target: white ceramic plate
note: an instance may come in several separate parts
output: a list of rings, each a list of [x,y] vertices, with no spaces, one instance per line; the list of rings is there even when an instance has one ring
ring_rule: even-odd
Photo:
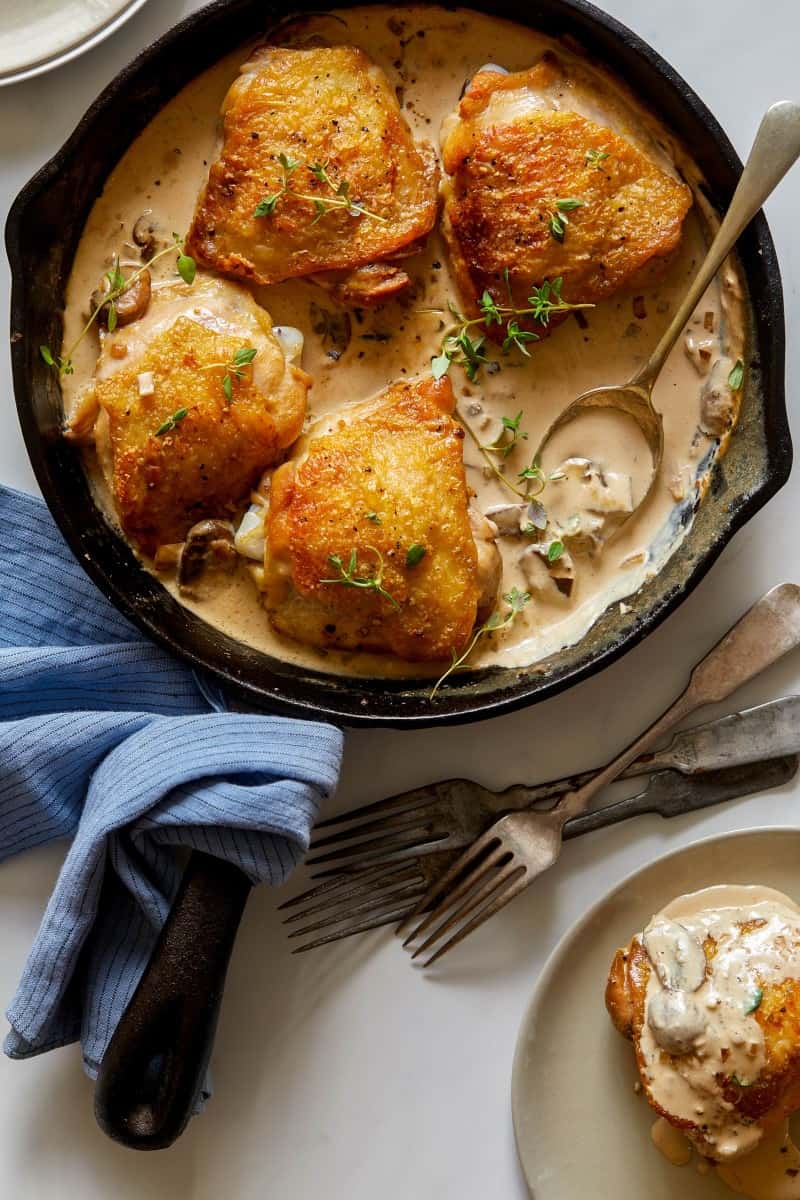
[[[653,1147],[649,1133],[654,1117],[644,1098],[633,1091],[637,1077],[632,1046],[614,1030],[604,1006],[604,988],[613,953],[646,924],[650,916],[678,894],[721,883],[765,884],[800,900],[800,829],[780,828],[740,831],[704,840],[657,860],[625,880],[589,910],[563,937],[543,969],[518,1035],[512,1078],[512,1106],[517,1147],[524,1174],[534,1200],[705,1200],[732,1200],[733,1194],[715,1175],[700,1177],[694,1166],[674,1167]]]
[[[89,49],[110,35],[143,6],[146,0],[0,0],[0,86],[32,77],[66,62]]]

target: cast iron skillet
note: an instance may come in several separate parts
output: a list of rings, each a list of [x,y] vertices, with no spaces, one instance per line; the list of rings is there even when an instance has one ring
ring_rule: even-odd
[[[349,723],[410,727],[483,718],[544,699],[605,666],[652,631],[694,588],[732,536],[788,479],[792,457],[784,397],[784,329],[781,285],[774,249],[763,215],[754,222],[738,246],[750,289],[751,319],[748,379],[739,426],[727,456],[714,467],[710,489],[683,543],[662,572],[639,592],[626,616],[615,606],[578,645],[561,652],[535,671],[488,670],[446,689],[435,707],[427,701],[429,683],[342,680],[283,664],[222,635],[176,603],[142,567],[94,504],[76,450],[61,438],[61,405],[57,380],[39,359],[38,345],[60,345],[60,308],[78,240],[92,204],[112,167],[145,125],[182,86],[235,47],[267,29],[289,11],[259,0],[221,0],[182,22],[141,55],[101,94],[63,149],[28,184],[12,207],[6,234],[12,269],[12,363],[18,410],[28,451],[42,492],[71,549],[103,593],[150,638],[216,677],[247,704]],[[105,1131],[130,1145],[151,1150],[171,1144],[187,1123],[208,1062],[228,959],[249,886],[241,871],[195,853],[148,968],[105,1056],[98,1085],[96,1113]],[[569,37],[614,69],[690,147],[707,180],[711,200],[725,207],[742,166],[724,133],[695,93],[647,44],[585,0],[486,0],[486,9],[558,37]],[[319,0],[299,0],[290,11],[311,11]]]
[[[11,319],[13,373],[18,409],[26,443],[41,490],[70,547],[102,592],[150,637],[212,675],[248,703],[283,712],[361,724],[407,727],[484,718],[541,700],[601,669],[644,638],[691,592],[732,536],[786,481],[792,462],[784,395],[784,321],[779,270],[765,218],[758,217],[741,241],[740,252],[752,299],[751,361],[739,427],[726,457],[714,469],[711,487],[688,536],[663,571],[641,590],[624,616],[615,604],[578,645],[561,651],[535,670],[485,670],[445,688],[435,704],[426,699],[430,682],[342,679],[280,662],[224,635],[178,604],[140,565],[124,541],[108,526],[91,496],[77,450],[60,437],[61,405],[57,379],[38,356],[38,344],[60,345],[60,310],[75,249],[90,209],[112,167],[149,120],[188,81],[244,41],[261,33],[287,12],[318,9],[320,0],[300,0],[286,9],[258,0],[221,0],[182,22],[134,61],[98,98],[63,149],[25,187],[11,210],[6,232],[13,279]],[[725,134],[695,93],[650,47],[621,25],[583,0],[487,0],[486,9],[556,36],[570,36],[616,71],[689,146],[707,178],[712,200],[724,208],[742,166]]]

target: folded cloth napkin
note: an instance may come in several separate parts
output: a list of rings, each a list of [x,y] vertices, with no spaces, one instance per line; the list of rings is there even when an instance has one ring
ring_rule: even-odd
[[[5,1043],[6,1054],[19,1059],[80,1039],[86,1072],[93,1078],[115,1027],[135,989],[180,880],[176,847],[198,848],[237,864],[254,882],[281,883],[305,851],[319,803],[335,789],[341,760],[342,732],[327,724],[226,711],[221,692],[141,636],[100,594],[70,554],[43,503],[29,496],[0,488],[0,860],[59,838],[73,838],[8,1014],[11,1028]]]

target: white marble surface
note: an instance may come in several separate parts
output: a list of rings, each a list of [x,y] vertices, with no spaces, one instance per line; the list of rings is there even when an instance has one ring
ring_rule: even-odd
[[[449,958],[449,966],[433,979],[414,972],[390,936],[380,933],[306,956],[290,958],[275,911],[275,896],[264,890],[250,900],[232,966],[214,1062],[217,1093],[209,1109],[170,1152],[138,1157],[106,1141],[92,1121],[91,1094],[75,1046],[22,1064],[0,1059],[0,1189],[17,1200],[140,1200],[198,1200],[326,1197],[330,1200],[522,1200],[525,1192],[514,1154],[508,1081],[516,1031],[541,962],[568,924],[611,883],[660,852],[716,830],[793,822],[797,792],[791,788],[666,824],[650,817],[567,845],[559,866]],[[337,807],[349,806],[446,775],[464,774],[496,786],[595,764],[630,738],[668,702],[692,663],[769,585],[800,576],[797,476],[731,544],[706,580],[666,625],[611,669],[545,705],[482,725],[438,732],[351,734]],[[654,44],[709,103],[741,152],[747,151],[762,109],[777,98],[797,98],[798,0],[647,0],[604,0],[604,6]],[[53,74],[0,92],[0,182],[3,210],[32,172],[56,150],[91,100],[136,51],[195,6],[190,0],[153,0],[109,43]],[[60,861],[56,847],[4,865],[0,871],[0,999],[10,997]],[[792,335],[800,319],[800,245],[792,232],[800,207],[800,167],[767,206],[783,269],[789,334],[789,404],[794,413],[800,361]],[[4,417],[0,445],[0,479],[21,487],[34,488],[13,411],[6,348],[0,355]],[[800,688],[799,654],[742,693],[741,701],[754,702]],[[0,307],[7,312],[8,272],[0,263]]]

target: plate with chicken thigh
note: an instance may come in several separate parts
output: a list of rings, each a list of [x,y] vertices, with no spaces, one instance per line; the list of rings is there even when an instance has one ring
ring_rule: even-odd
[[[800,1195],[800,1155],[793,1118],[800,1106],[800,891],[797,869],[800,835],[796,829],[770,828],[711,837],[653,862],[618,885],[567,932],[543,970],[520,1032],[514,1063],[512,1099],[517,1147],[531,1194],[538,1200],[570,1200],[577,1195],[601,1193],[627,1200],[671,1198],[678,1194],[690,1200],[723,1200],[736,1194],[755,1200],[789,1200]]]
[[[658,341],[712,239],[736,173],[736,158],[709,113],[649,48],[580,0],[547,0],[538,19],[455,8],[365,5],[267,20],[256,3],[202,9],[142,56],[99,100],[70,143],[18,199],[8,227],[14,274],[14,357],[22,424],[43,492],[80,560],[110,597],[150,633],[252,699],[358,720],[427,722],[466,718],[541,698],[607,663],[657,624],[699,579],[734,531],[785,479],[791,459],[780,373],[783,349],[779,278],[767,229],[760,217],[704,296],[662,372],[653,399],[664,420],[665,453],[653,487],[644,437],[624,414],[600,410],[558,432],[543,463],[536,446],[560,410],[589,386],[631,377]],[[124,97],[125,118],[114,146],[101,149],[101,118]],[[70,232],[58,236],[50,217],[59,188],[70,188]],[[57,273],[63,302],[44,301],[41,261]],[[159,67],[181,45],[181,69],[160,86]]]

